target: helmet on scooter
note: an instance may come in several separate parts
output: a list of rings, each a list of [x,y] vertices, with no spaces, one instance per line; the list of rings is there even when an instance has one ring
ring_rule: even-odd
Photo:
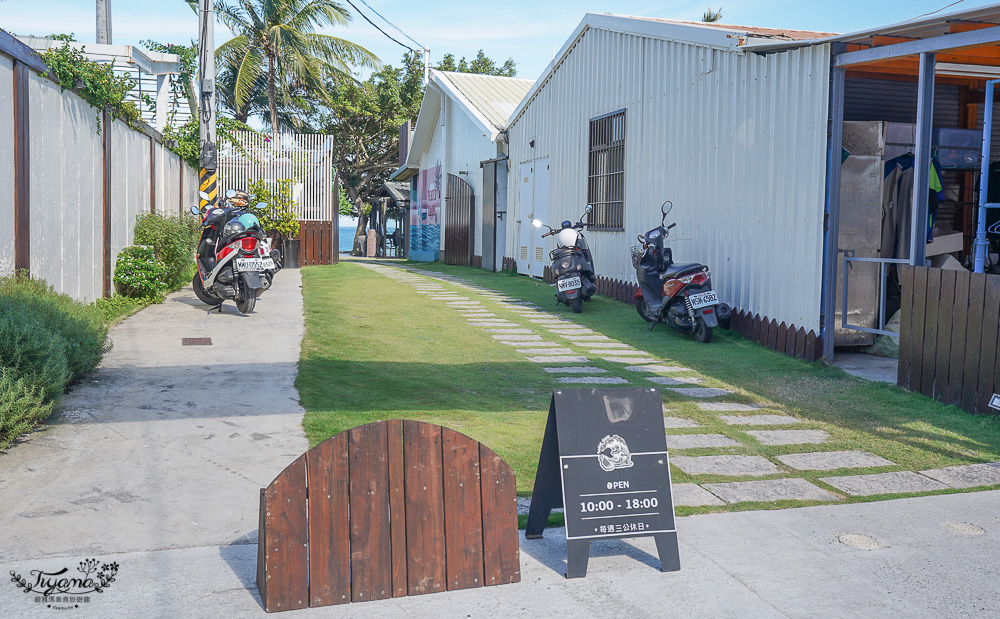
[[[561,247],[575,247],[579,234],[574,228],[564,228],[557,234],[557,245]]]
[[[226,223],[223,229],[223,242],[228,243],[231,238],[236,235],[246,231],[246,226],[238,219],[233,219]]]
[[[245,213],[239,217],[237,221],[243,224],[246,230],[249,230],[255,226],[260,227],[260,223],[257,217],[250,213]]]

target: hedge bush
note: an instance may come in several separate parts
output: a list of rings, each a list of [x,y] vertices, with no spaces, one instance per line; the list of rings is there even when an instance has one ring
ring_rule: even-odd
[[[95,367],[109,348],[107,336],[108,330],[103,314],[95,306],[82,304],[66,295],[57,293],[43,281],[19,275],[0,278],[0,304],[7,307],[17,306],[24,307],[29,315],[37,319],[48,330],[60,336],[65,342],[64,352],[70,374],[69,381],[75,380]]]
[[[194,273],[194,264],[193,253],[198,241],[198,235],[200,222],[194,217],[166,217],[156,214],[144,214],[137,217],[134,229],[134,244],[151,247],[157,260],[161,262],[167,270],[164,279],[165,290],[173,290],[190,283]]]
[[[30,306],[8,297],[0,297],[0,367],[11,371],[14,379],[24,379],[43,393],[45,401],[49,402],[57,400],[71,376],[67,361],[67,341],[44,324],[33,312]]]
[[[28,380],[16,377],[15,372],[10,368],[0,367],[0,449],[5,449],[19,436],[27,432],[50,415],[53,407],[53,401],[46,402],[43,393]]]
[[[163,263],[157,260],[153,248],[148,246],[132,245],[124,247],[119,253],[116,262],[114,281],[117,292],[121,295],[132,298],[140,298],[160,295],[166,287],[167,270]]]

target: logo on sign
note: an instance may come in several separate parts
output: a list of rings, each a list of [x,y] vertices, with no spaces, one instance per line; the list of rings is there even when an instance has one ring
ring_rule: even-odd
[[[1000,410],[1000,394],[993,394],[990,402],[989,407]]]
[[[599,443],[597,451],[599,465],[603,470],[608,472],[618,469],[631,468],[633,464],[628,446],[623,438],[616,434],[605,436]]]

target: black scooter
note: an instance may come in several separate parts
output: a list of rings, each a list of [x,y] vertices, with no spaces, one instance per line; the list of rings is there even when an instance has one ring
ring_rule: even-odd
[[[706,343],[711,340],[714,327],[730,319],[731,309],[727,304],[718,302],[717,294],[713,291],[708,267],[699,263],[678,264],[673,262],[671,249],[663,245],[675,223],[665,227],[665,218],[672,208],[671,201],[665,201],[661,207],[661,225],[637,237],[642,247],[632,246],[631,251],[633,265],[636,270],[639,287],[634,296],[637,311],[644,320],[652,323],[650,330],[662,321],[679,331],[693,335],[696,341]]]
[[[587,224],[582,221],[592,210],[592,206],[588,205],[579,221],[575,224],[568,220],[562,222],[561,228],[557,230],[537,219],[533,220],[532,225],[537,228],[544,226],[550,230],[541,237],[556,236],[557,248],[549,253],[557,290],[556,296],[557,302],[571,307],[575,313],[582,313],[582,302],[589,301],[596,292],[596,277],[592,255],[582,231]]]

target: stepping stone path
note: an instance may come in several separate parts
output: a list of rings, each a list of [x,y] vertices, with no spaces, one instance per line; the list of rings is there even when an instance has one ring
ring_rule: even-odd
[[[751,501],[758,502],[789,500],[816,501],[833,501],[838,500],[837,496],[801,478],[785,478],[779,479],[722,483],[706,483],[703,487],[727,503],[735,503]]]
[[[691,428],[704,428],[707,422],[676,415],[695,406],[700,414],[739,428],[748,436],[772,448],[823,443],[830,440],[829,432],[789,415],[760,411],[773,406],[756,402],[726,402],[723,397],[733,392],[717,386],[703,386],[707,377],[574,322],[571,315],[543,310],[539,305],[467,283],[455,277],[421,269],[369,262],[360,265],[410,287],[414,292],[449,309],[498,342],[515,348],[515,352],[553,376],[553,383],[568,385],[626,385],[633,382],[662,385],[662,392],[671,392],[671,406],[664,405],[664,426],[669,450],[728,450],[744,446],[738,439],[706,429],[700,434],[676,433]],[[772,476],[781,477],[723,482],[675,483],[672,489],[676,506],[717,506],[743,502],[804,501],[827,502],[842,500],[842,495],[857,496],[909,493],[1000,485],[1000,463],[969,464],[922,471],[876,472],[881,467],[896,466],[893,462],[864,451],[816,451],[762,456],[727,454],[670,457],[670,461],[683,473],[694,476],[725,476],[730,478]],[[834,471],[820,480],[843,494],[839,496],[797,475],[798,471]],[[586,364],[594,359],[623,365],[613,370]],[[874,470],[869,474],[835,476],[838,470]],[[753,429],[797,425],[802,429]],[[519,511],[526,511],[527,500],[519,499]],[[958,531],[964,524],[944,523]],[[560,338],[560,342],[547,341],[544,336]]]
[[[778,467],[765,458],[760,456],[721,455],[717,456],[679,456],[670,458],[670,462],[686,473],[694,475],[756,476],[776,474],[781,472]]]
[[[719,418],[726,423],[730,425],[751,425],[755,426],[768,425],[787,425],[800,423],[800,419],[785,415],[720,415]]]
[[[763,431],[747,431],[747,434],[754,437],[763,445],[787,445],[825,442],[829,438],[829,434],[822,430],[767,430]]]
[[[947,490],[948,486],[938,481],[911,471],[821,478],[820,480],[852,496],[867,496],[885,494],[911,493],[943,489]]]
[[[722,434],[695,434],[673,435],[667,435],[667,445],[668,449],[683,449],[702,448],[725,447],[740,447],[740,443]]]
[[[872,454],[861,451],[833,451],[780,455],[775,457],[783,464],[797,470],[831,470],[849,468],[865,468],[885,466],[894,466],[893,462]]]

